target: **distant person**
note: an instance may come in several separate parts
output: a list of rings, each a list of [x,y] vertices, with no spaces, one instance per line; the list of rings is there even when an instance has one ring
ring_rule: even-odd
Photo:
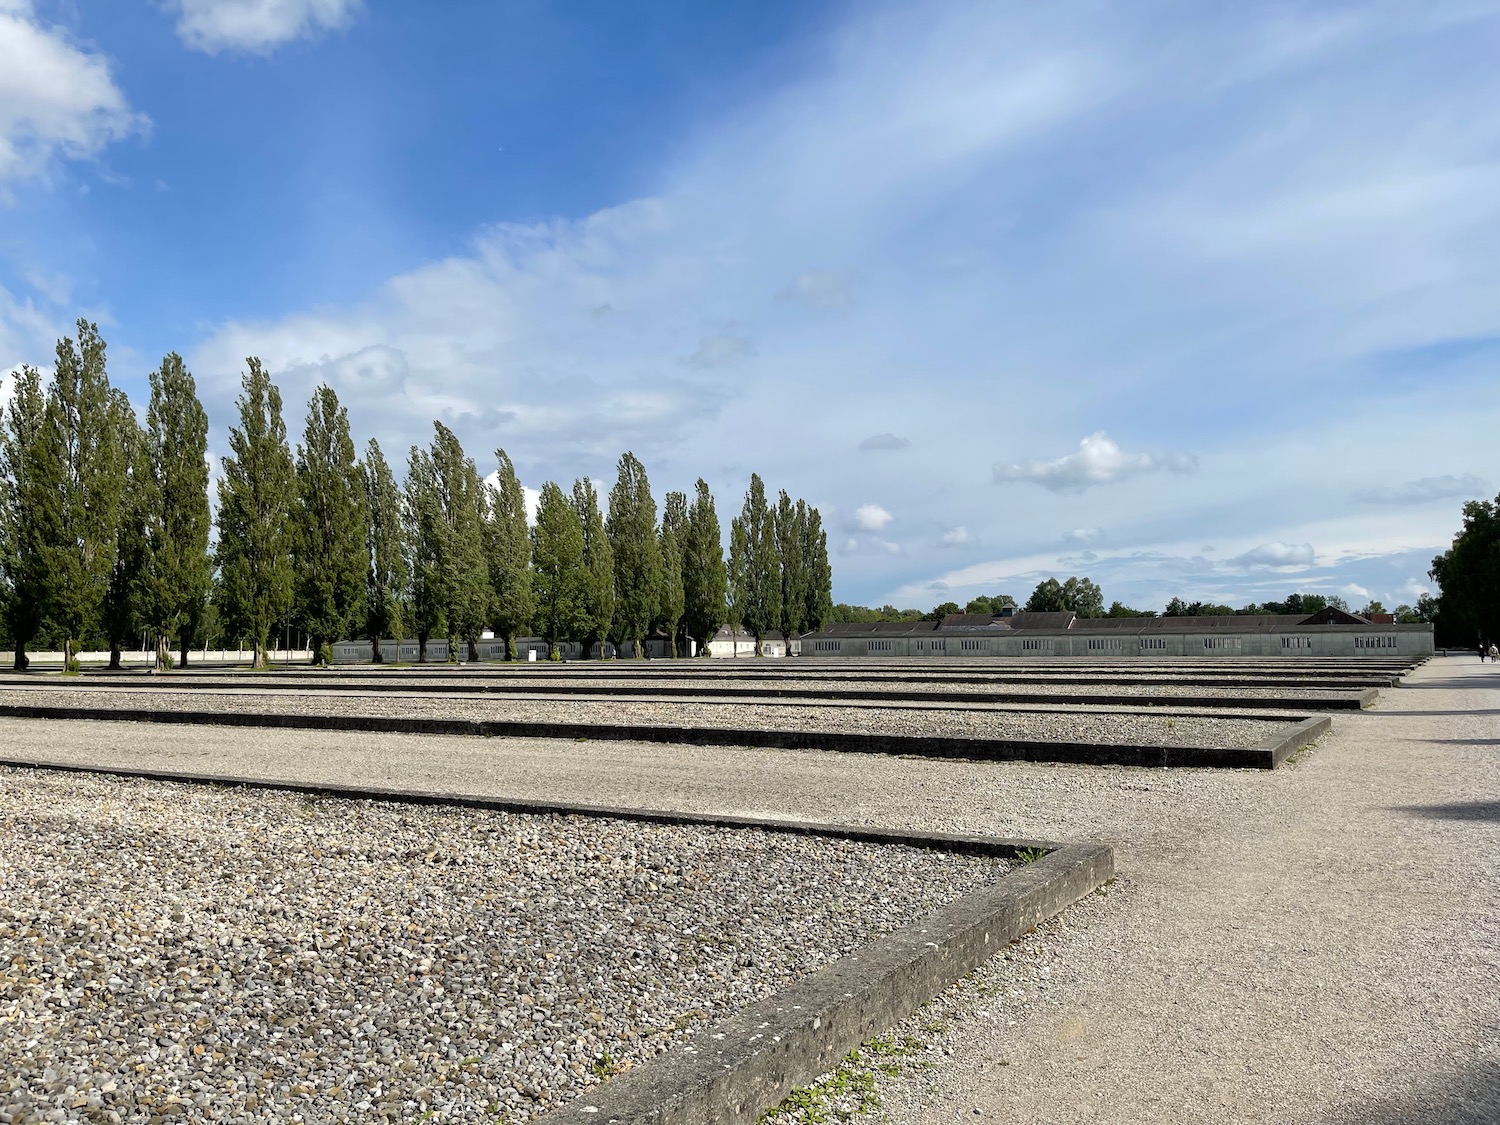
[[[1479,655],[1482,663],[1486,660],[1487,649],[1485,644],[1481,641],[1478,648]]]
[[[1488,652],[1490,660],[1492,663],[1500,659],[1500,648],[1496,644],[1492,642],[1489,647]]]

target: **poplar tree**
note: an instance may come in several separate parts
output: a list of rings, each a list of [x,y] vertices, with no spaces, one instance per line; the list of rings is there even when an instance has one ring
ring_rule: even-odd
[[[688,634],[700,638],[703,655],[707,655],[708,645],[725,621],[727,614],[727,575],[723,556],[722,535],[712,495],[707,484],[701,478],[696,481],[694,499],[688,511],[683,547],[684,617]]]
[[[44,543],[48,614],[63,634],[65,667],[73,667],[78,639],[97,626],[115,561],[117,535],[126,474],[123,445],[105,365],[105,345],[94,324],[81,319],[77,323],[78,341],[65,338],[58,342],[53,382],[47,399],[43,437],[48,456],[60,463],[59,518]]]
[[[549,481],[542,487],[536,523],[532,533],[533,579],[536,624],[549,644],[551,659],[558,659],[558,641],[579,634],[585,626],[584,557],[584,532],[576,506],[557,484]]]
[[[123,646],[146,621],[144,609],[148,589],[149,531],[151,515],[156,507],[155,484],[151,471],[147,432],[139,426],[128,398],[116,389],[112,394],[113,423],[121,437],[123,457],[126,469],[116,541],[115,559],[104,601],[102,620],[104,635],[110,651],[109,668],[121,668]]]
[[[615,604],[614,575],[612,552],[599,507],[597,491],[590,478],[584,477],[574,482],[573,501],[577,511],[583,541],[581,585],[583,619],[581,639],[585,646],[585,653],[594,646],[601,645],[612,624]],[[601,647],[597,656],[604,655]]]
[[[217,561],[220,573],[219,601],[230,630],[251,639],[254,668],[267,667],[267,643],[272,627],[286,616],[293,601],[293,579],[291,514],[296,497],[296,478],[292,456],[287,444],[281,396],[257,357],[249,357],[238,402],[239,426],[230,428],[230,456],[223,459],[219,493]]]
[[[0,537],[5,583],[5,619],[15,646],[14,668],[21,671],[30,665],[25,649],[35,638],[43,624],[47,582],[45,546],[61,516],[61,463],[49,456],[44,438],[46,399],[38,369],[23,365],[16,375],[0,429]]]
[[[531,567],[531,539],[527,524],[523,489],[510,459],[502,448],[495,451],[498,464],[496,485],[490,490],[485,540],[492,599],[492,618],[496,634],[505,640],[507,660],[516,660],[515,634],[529,627],[535,608]]]
[[[806,511],[806,520],[803,527],[801,552],[805,575],[805,609],[803,627],[807,632],[817,632],[832,618],[833,608],[831,585],[831,569],[827,548],[827,536],[821,525],[821,517],[817,508],[809,506]]]
[[[186,667],[188,649],[204,613],[213,575],[213,563],[209,550],[211,516],[208,493],[207,417],[196,393],[195,381],[178,354],[170,353],[150,376],[151,392],[144,445],[145,461],[140,473],[148,505],[146,512],[146,548],[140,607],[146,623],[156,634],[156,664],[163,669],[170,665],[170,642],[175,636],[178,640],[180,666]]]
[[[807,606],[807,567],[803,552],[803,542],[806,534],[807,506],[801,498],[794,504],[784,490],[779,493],[774,522],[776,548],[781,570],[781,591],[778,627],[786,638],[789,652],[791,641],[803,632]]]
[[[446,629],[440,558],[436,542],[436,531],[441,520],[435,475],[431,455],[426,451],[414,445],[410,450],[402,509],[405,537],[410,551],[411,569],[410,603],[413,629],[418,643],[418,661],[425,662],[428,639]]]
[[[644,639],[654,622],[662,595],[663,569],[662,549],[656,534],[656,507],[643,464],[629,451],[619,460],[617,480],[611,491],[606,529],[612,556],[615,599],[612,633],[617,644],[630,640],[636,658],[643,654]]]
[[[403,533],[401,493],[377,441],[372,438],[367,444],[365,455],[358,468],[367,516],[364,550],[366,595],[364,631],[373,644],[372,661],[377,664],[385,662],[380,641],[389,636],[399,645],[405,637],[406,606],[405,601],[411,580]]]
[[[687,526],[687,498],[685,493],[673,491],[666,494],[661,526],[658,537],[663,566],[661,592],[656,618],[668,638],[670,656],[678,657],[678,633],[684,613],[685,599],[683,572],[683,549]]]
[[[781,576],[773,514],[766,501],[763,483],[758,474],[752,474],[740,516],[732,519],[729,576],[730,596],[735,618],[755,637],[755,655],[763,655],[762,640],[780,618]]]
[[[296,608],[309,635],[313,663],[322,663],[330,656],[326,646],[351,632],[365,617],[368,572],[367,509],[346,409],[339,404],[335,391],[321,384],[310,399],[303,440],[296,453],[296,501],[293,514]]]
[[[450,661],[457,661],[457,640],[469,642],[471,659],[478,659],[477,641],[490,615],[490,585],[484,547],[484,533],[486,498],[473,459],[466,457],[457,438],[450,429],[435,420],[431,459],[436,500],[437,525],[429,530],[437,552],[440,589],[448,635]]]

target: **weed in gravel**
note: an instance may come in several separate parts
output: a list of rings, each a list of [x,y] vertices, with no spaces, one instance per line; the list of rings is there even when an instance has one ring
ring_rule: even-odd
[[[756,1125],[820,1125],[832,1121],[848,1121],[856,1115],[873,1113],[881,1105],[876,1086],[876,1075],[897,1076],[905,1069],[925,1069],[931,1064],[909,1057],[926,1050],[927,1044],[913,1037],[904,1036],[897,1038],[875,1038],[845,1055],[834,1070],[812,1085],[795,1089],[777,1106],[762,1112]]]
[[[1049,852],[1044,848],[1021,848],[1015,853],[1014,860],[1018,866],[1028,865],[1045,857]]]

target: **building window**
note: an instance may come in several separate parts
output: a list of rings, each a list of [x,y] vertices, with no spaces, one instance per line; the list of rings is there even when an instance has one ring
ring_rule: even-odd
[[[1393,649],[1397,647],[1397,637],[1393,635],[1382,636],[1364,637],[1355,636],[1355,647],[1368,649],[1385,648]]]
[[[817,651],[840,651],[840,641],[820,640],[814,642],[814,646]]]
[[[1154,637],[1152,638],[1140,638],[1140,648],[1143,650],[1164,650],[1167,646],[1165,638]]]
[[[1022,644],[1023,651],[1052,651],[1054,644],[1050,639],[1023,639]]]
[[[976,639],[973,640],[965,639],[960,642],[962,651],[980,651],[983,641]]]
[[[882,652],[889,651],[891,646],[889,641],[879,640],[871,640],[867,644],[868,651],[877,651]]]
[[[1312,646],[1311,642],[1312,638],[1308,636],[1284,636],[1282,639],[1282,647],[1286,650],[1310,650]]]
[[[1087,648],[1090,650],[1099,651],[1103,650],[1112,651],[1117,651],[1121,649],[1122,643],[1119,638],[1090,638],[1087,643]]]

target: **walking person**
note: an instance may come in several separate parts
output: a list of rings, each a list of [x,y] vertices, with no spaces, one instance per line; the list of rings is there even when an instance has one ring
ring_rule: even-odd
[[[1488,648],[1490,662],[1495,662],[1500,661],[1500,648],[1493,641]]]
[[[1488,650],[1484,642],[1481,640],[1478,647],[1478,651],[1481,662],[1485,662]]]

